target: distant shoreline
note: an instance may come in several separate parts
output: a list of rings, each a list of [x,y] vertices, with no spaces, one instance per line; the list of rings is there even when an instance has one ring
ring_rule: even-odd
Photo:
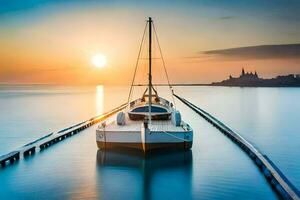
[[[171,86],[178,87],[176,86],[181,86],[185,87],[190,86],[196,87],[194,86],[204,86],[223,87],[245,87],[252,88],[265,87],[269,88],[280,87],[300,87],[300,85],[298,86],[283,85],[277,86],[254,86],[230,85],[216,85],[211,83],[211,84],[192,83],[186,83],[188,84],[182,83],[184,84],[171,84]],[[56,87],[54,86],[63,87],[88,87],[99,86],[97,85],[58,85],[52,84],[54,85],[48,84],[0,84],[0,87],[10,86],[14,87],[23,86],[33,87],[35,86]],[[153,86],[170,86],[167,84],[153,84]],[[145,84],[140,84],[136,85],[132,85],[138,87],[143,87],[148,85]],[[112,85],[115,86],[127,86],[125,85]],[[109,84],[108,86],[110,86]]]
[[[280,75],[274,78],[268,79],[261,78],[255,70],[254,74],[253,72],[246,72],[243,68],[242,71],[239,77],[233,77],[231,74],[228,79],[219,82],[215,82],[210,85],[215,86],[225,86],[246,87],[300,87],[300,75],[298,74]]]
[[[289,87],[291,88],[295,88],[300,87],[300,85],[226,85],[210,83],[211,84],[195,83],[181,83],[179,84],[170,84],[170,85],[175,87],[180,86],[186,87],[189,86],[205,86],[224,87],[238,87],[257,88],[261,87],[268,88],[276,88],[274,87],[283,88]],[[0,83],[0,87],[10,86],[14,87],[23,86],[33,87],[35,86],[56,87],[54,86],[63,87],[88,87],[99,86],[97,85],[68,85],[48,84],[5,84]],[[149,86],[145,84],[137,84],[132,86],[140,87]],[[170,86],[167,84],[153,84],[153,86]],[[129,86],[127,85],[112,85],[115,86]]]
[[[300,87],[300,86],[289,86],[285,85],[277,86],[248,86],[232,85],[214,85],[213,83],[209,84],[203,84],[193,83],[190,83],[186,84],[169,84],[172,86],[206,86],[223,87],[249,87],[253,88],[264,87],[270,88],[281,87]],[[167,84],[154,84],[154,86],[170,86]],[[137,85],[133,85],[136,86],[148,86],[144,84],[139,84]]]

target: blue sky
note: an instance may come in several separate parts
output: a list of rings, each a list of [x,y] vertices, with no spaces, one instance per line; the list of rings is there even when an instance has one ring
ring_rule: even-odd
[[[257,70],[267,77],[279,74],[300,73],[299,60],[300,45],[286,45],[281,49],[280,45],[287,44],[300,44],[300,1],[292,0],[223,0],[157,1],[134,1],[60,0],[0,0],[0,82],[21,81],[29,81],[43,77],[42,72],[50,69],[83,68],[88,65],[89,58],[93,52],[101,52],[107,55],[111,68],[105,69],[106,77],[115,73],[116,68],[130,75],[130,67],[135,61],[141,33],[147,17],[152,16],[158,29],[160,41],[167,61],[174,67],[174,73],[181,73],[181,69],[189,66],[194,82],[199,82],[196,77],[202,77],[203,82],[215,81],[229,74],[239,73],[242,65],[250,65],[249,69]],[[230,52],[230,59],[221,60],[201,57],[203,52],[207,52],[224,57]],[[43,78],[43,80],[52,79],[59,76],[64,77],[67,72],[61,74],[57,73],[51,78]],[[256,49],[265,55],[255,60]],[[273,47],[276,48],[276,56],[270,56],[274,51]],[[262,45],[271,45],[267,47],[255,47]],[[183,79],[174,75],[176,80]],[[234,55],[237,51],[244,51],[241,53]],[[72,72],[75,79],[77,72]],[[185,78],[185,82],[192,78]],[[248,51],[250,55],[245,55]],[[103,82],[107,81],[103,77]]]
[[[168,16],[177,17],[178,23],[194,24],[200,24],[204,19],[208,23],[220,25],[220,27],[229,27],[241,32],[249,27],[248,34],[254,37],[260,37],[262,32],[270,37],[267,42],[276,44],[281,43],[296,43],[300,42],[300,7],[300,1],[294,0],[227,0],[213,1],[209,0],[187,1],[110,1],[85,0],[70,0],[66,1],[62,0],[0,0],[0,19],[3,24],[8,22],[11,26],[22,24],[26,20],[27,23],[38,20],[41,17],[46,17],[49,13],[53,15],[56,12],[69,12],[73,9],[81,9],[83,10],[98,7],[102,9],[113,10],[117,9],[130,10],[134,10],[143,12],[153,16]],[[203,26],[204,31],[210,31],[211,26]],[[194,32],[200,31],[201,27],[197,27]],[[255,33],[253,30],[255,27]]]

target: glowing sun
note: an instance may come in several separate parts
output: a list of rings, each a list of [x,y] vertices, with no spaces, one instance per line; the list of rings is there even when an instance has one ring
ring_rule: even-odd
[[[106,66],[107,62],[106,57],[102,54],[98,54],[94,55],[91,59],[91,61],[94,66],[98,68],[102,68]]]

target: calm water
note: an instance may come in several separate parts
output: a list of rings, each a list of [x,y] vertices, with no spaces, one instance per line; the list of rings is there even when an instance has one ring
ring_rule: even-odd
[[[18,163],[0,170],[0,199],[181,199],[277,199],[276,195],[252,161],[233,143],[200,117],[177,100],[176,105],[181,112],[184,118],[194,129],[194,143],[192,151],[183,153],[165,153],[145,159],[138,155],[118,152],[108,152],[98,151],[95,142],[95,127],[92,127],[25,160],[21,159]],[[270,157],[285,174],[296,187],[300,188],[300,133],[299,129],[300,109],[300,88],[240,88],[206,87],[176,87],[175,91],[197,105],[212,113],[232,128],[237,131]],[[0,154],[13,150],[37,138],[53,131],[58,130],[109,110],[123,102],[127,99],[128,87],[110,87],[102,86],[85,88],[42,86],[0,86]],[[161,88],[160,94],[169,98],[166,88]]]

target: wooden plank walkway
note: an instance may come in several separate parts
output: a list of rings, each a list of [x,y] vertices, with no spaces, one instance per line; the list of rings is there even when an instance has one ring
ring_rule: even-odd
[[[231,130],[231,129],[210,114],[183,98],[175,94],[174,96],[201,116],[210,123],[214,126],[235,143],[245,152],[246,152],[259,168],[261,170],[265,177],[278,194],[284,199],[300,200],[299,192],[296,187],[292,184],[267,156],[263,154],[246,140],[240,135]]]
[[[37,148],[39,148],[41,152],[42,151],[51,146],[65,139],[74,135],[91,126],[104,120],[113,115],[119,111],[124,109],[127,105],[127,103],[125,103],[106,113],[102,114],[102,115],[91,118],[85,121],[61,130],[57,132],[48,134],[34,141],[29,143],[18,149],[7,154],[0,156],[0,164],[3,168],[4,167],[8,164],[12,164],[20,158],[20,155],[24,155],[22,156],[25,157],[35,154]]]

